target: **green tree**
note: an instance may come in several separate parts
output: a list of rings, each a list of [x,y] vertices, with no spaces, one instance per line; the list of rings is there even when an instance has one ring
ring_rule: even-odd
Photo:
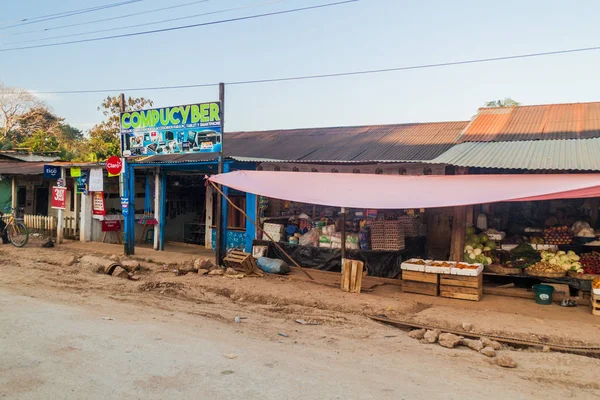
[[[501,108],[508,107],[515,107],[520,105],[520,103],[510,98],[506,98],[502,100],[501,99],[487,102],[485,104],[486,107],[503,107]]]
[[[38,153],[42,152],[56,152],[61,150],[61,145],[58,140],[56,136],[52,135],[47,132],[42,130],[39,130],[34,133],[30,135],[24,140],[20,143],[19,147],[24,147],[29,149],[30,151]]]
[[[118,96],[108,96],[97,109],[102,112],[106,119],[102,122],[94,126],[89,132],[89,137],[88,142],[89,146],[89,150],[85,158],[88,161],[102,161],[113,155],[120,155],[120,105]],[[125,111],[129,112],[133,111],[137,111],[153,106],[153,101],[142,97],[139,98],[127,97],[125,101]]]

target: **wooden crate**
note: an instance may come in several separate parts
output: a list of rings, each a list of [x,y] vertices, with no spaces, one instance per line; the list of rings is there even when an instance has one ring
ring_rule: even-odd
[[[244,272],[248,276],[262,276],[264,275],[263,271],[259,269],[254,258],[253,258],[251,254],[239,251],[234,250],[230,250],[227,254],[223,261],[224,265],[237,271]]]
[[[402,280],[413,281],[417,282],[432,283],[439,284],[439,274],[434,274],[414,271],[402,270]]]
[[[594,294],[592,290],[591,298],[591,302],[592,314],[595,315],[599,315],[600,317],[600,295]]]
[[[356,260],[344,259],[342,263],[342,267],[341,282],[340,286],[343,291],[355,293],[360,293],[361,289],[364,263]]]
[[[479,301],[483,294],[482,273],[478,276],[440,275],[440,296],[450,298],[475,301]]]
[[[402,287],[404,292],[409,293],[413,293],[434,296],[438,296],[439,286],[439,274],[432,274],[421,272],[404,270],[402,273]]]

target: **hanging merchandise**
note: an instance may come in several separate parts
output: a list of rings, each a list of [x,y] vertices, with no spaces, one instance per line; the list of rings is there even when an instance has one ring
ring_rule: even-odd
[[[477,228],[484,231],[488,229],[487,222],[487,217],[484,213],[480,213],[477,218]]]
[[[82,172],[80,167],[71,167],[70,170],[70,176],[73,177],[80,177]]]
[[[78,194],[82,194],[87,195],[88,193],[89,170],[80,170],[80,175],[77,179],[76,184],[76,193]]]
[[[103,172],[101,168],[93,168],[90,170],[89,183],[88,190],[92,192],[101,192],[104,190],[103,179]]]

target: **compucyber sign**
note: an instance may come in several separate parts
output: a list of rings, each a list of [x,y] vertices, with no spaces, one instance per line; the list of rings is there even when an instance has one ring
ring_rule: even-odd
[[[127,112],[120,114],[123,156],[170,154],[206,152],[204,153],[220,152],[222,147],[221,121],[222,117],[220,101],[196,104]]]

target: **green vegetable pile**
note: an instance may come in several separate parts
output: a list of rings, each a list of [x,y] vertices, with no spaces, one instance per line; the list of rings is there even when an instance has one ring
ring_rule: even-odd
[[[494,241],[490,241],[487,235],[483,233],[479,235],[475,234],[475,228],[471,227],[468,227],[466,233],[466,244],[464,250],[464,258],[466,262],[475,263],[479,263],[485,265],[491,264],[493,259],[489,256],[490,252],[496,249],[496,244]]]

